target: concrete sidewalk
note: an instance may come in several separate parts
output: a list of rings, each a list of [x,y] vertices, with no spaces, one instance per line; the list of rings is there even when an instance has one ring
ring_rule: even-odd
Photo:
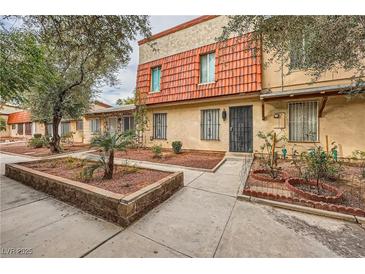
[[[151,211],[138,221],[124,230],[120,227],[97,218],[1,175],[0,189],[1,193],[1,257],[361,257],[365,256],[365,230],[356,224],[296,212],[288,211],[242,201],[237,201],[235,197],[241,180],[239,174],[243,163],[239,161],[227,160],[215,174],[189,170],[184,170],[185,187],[168,200]],[[28,159],[0,154],[2,173],[4,163],[22,161]],[[25,255],[17,254],[6,254],[13,248],[27,248],[32,250],[32,254]]]

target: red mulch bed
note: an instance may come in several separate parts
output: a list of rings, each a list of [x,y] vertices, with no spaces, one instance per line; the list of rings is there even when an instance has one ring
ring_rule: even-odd
[[[125,152],[120,151],[116,152],[115,157],[126,159],[145,161],[159,163],[175,165],[190,167],[207,169],[211,169],[215,167],[223,158],[225,154],[224,152],[214,152],[192,151],[183,151],[179,154],[175,154],[172,150],[163,149],[163,154],[161,158],[155,158],[153,154],[150,149],[129,149]]]
[[[101,169],[96,170],[92,179],[87,181],[80,179],[80,174],[84,166],[90,165],[92,162],[69,157],[65,158],[51,160],[53,161],[33,162],[23,163],[22,165],[39,171],[84,183],[116,193],[127,195],[158,181],[170,175],[172,173],[167,172],[142,168],[138,168],[126,166],[115,165],[113,179],[107,180],[102,179],[103,174],[103,170]]]
[[[22,144],[16,143],[14,144],[2,145],[0,148],[0,152],[6,152],[24,155],[29,156],[41,157],[44,156],[56,155],[57,154],[52,154],[49,148],[45,147],[39,148],[35,148],[29,147],[25,144]],[[64,151],[61,153],[67,153],[79,151],[85,151],[90,149],[90,146],[82,143],[75,143],[72,145],[62,145],[62,147]]]
[[[358,165],[344,163],[342,167],[343,170],[340,172],[340,176],[337,180],[327,181],[324,182],[338,188],[339,190],[344,191],[342,198],[337,204],[345,206],[360,208],[365,210],[365,180],[361,176],[361,167]],[[294,198],[300,198],[298,195],[288,189],[284,184],[280,183],[260,181],[253,178],[250,171],[250,174],[247,179],[245,188],[251,190],[270,193],[276,195],[288,196]],[[298,171],[290,162],[290,160],[281,160],[278,161],[278,166],[291,177],[299,177]],[[255,159],[252,165],[251,171],[257,169],[261,169],[259,159]],[[316,188],[307,189],[305,191],[316,193]],[[298,186],[301,188],[304,186]]]

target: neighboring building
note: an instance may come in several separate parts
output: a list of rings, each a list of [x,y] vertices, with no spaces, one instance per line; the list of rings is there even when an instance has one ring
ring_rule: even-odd
[[[19,112],[21,110],[19,107],[11,105],[5,104],[0,107],[0,117],[5,121],[6,125],[6,129],[2,131],[0,131],[0,137],[10,137],[12,128],[8,124],[9,115],[15,112]]]
[[[98,119],[104,123],[104,116],[113,113],[114,116],[122,117],[122,122],[118,121],[123,127],[119,126],[117,130],[129,127],[123,123],[127,124],[127,118],[123,117],[131,117],[133,110],[136,107],[130,105],[126,106],[113,108],[112,106],[99,101],[95,101],[91,108],[90,112],[86,113],[80,120],[71,120],[63,119],[59,126],[59,132],[60,136],[64,136],[72,132],[74,142],[80,142],[87,143],[90,141],[91,135],[90,129],[94,123],[94,119]],[[46,126],[47,128],[48,135],[52,136],[52,123],[45,124],[36,121],[32,121],[31,113],[27,110],[23,110],[17,107],[4,106],[0,111],[0,115],[6,120],[7,126],[7,130],[1,133],[1,137],[20,138],[30,139],[36,133],[44,135],[46,134]],[[128,119],[131,121],[130,127],[134,128],[133,121],[133,117]],[[103,129],[99,132],[104,132],[104,124],[101,128],[99,122],[99,129]]]
[[[261,141],[256,136],[259,131],[268,132],[272,130],[284,133],[289,139],[289,146],[296,144],[298,150],[309,148],[315,142],[325,145],[326,135],[330,142],[334,141],[339,145],[339,156],[349,156],[354,149],[365,149],[365,100],[360,98],[347,99],[338,92],[351,89],[353,72],[340,70],[327,72],[314,82],[295,66],[296,59],[292,58],[291,71],[281,70],[281,64],[272,63],[264,68],[263,64],[270,58],[261,52],[259,42],[248,48],[249,33],[242,37],[233,37],[224,42],[217,42],[216,38],[221,34],[222,28],[228,21],[227,16],[202,16],[198,18],[139,41],[139,63],[137,77],[137,90],[145,100],[148,111],[149,126],[146,135],[147,145],[161,144],[165,147],[171,147],[172,141],[181,140],[184,148],[189,149],[240,152],[252,152],[260,150]],[[156,51],[149,44],[150,40],[155,44]]]
[[[124,106],[113,107],[102,109],[95,109],[89,112],[84,115],[84,142],[89,143],[92,137],[96,134],[103,133],[107,131],[112,132],[122,132],[132,130],[134,129],[134,118],[133,114],[135,109],[135,105],[122,105]]]

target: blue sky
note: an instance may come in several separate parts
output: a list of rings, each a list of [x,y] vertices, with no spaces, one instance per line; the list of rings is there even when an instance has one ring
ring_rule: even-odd
[[[136,75],[138,64],[138,46],[137,41],[132,41],[133,51],[131,55],[131,60],[127,67],[120,70],[119,77],[118,76],[120,83],[116,86],[105,86],[102,88],[102,92],[99,96],[100,100],[110,104],[114,105],[118,98],[125,98],[132,95],[133,91],[135,87],[136,79]],[[157,33],[174,26],[198,17],[199,16],[186,15],[188,16],[151,16],[150,19],[153,34]]]

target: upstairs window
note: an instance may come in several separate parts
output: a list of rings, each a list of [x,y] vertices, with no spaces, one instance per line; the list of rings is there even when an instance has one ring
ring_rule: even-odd
[[[156,68],[152,68],[151,72],[152,76],[151,87],[151,92],[159,92],[160,90],[161,72],[161,67],[154,67]]]
[[[289,141],[298,142],[314,142],[318,141],[318,103],[315,101],[307,101],[305,102],[301,102],[289,103]]]
[[[167,114],[165,113],[157,113],[153,114],[153,138],[156,139],[166,139],[167,133],[166,135],[167,123]]]
[[[200,83],[207,83],[214,82],[215,70],[215,52],[204,55],[201,55],[200,58]]]

